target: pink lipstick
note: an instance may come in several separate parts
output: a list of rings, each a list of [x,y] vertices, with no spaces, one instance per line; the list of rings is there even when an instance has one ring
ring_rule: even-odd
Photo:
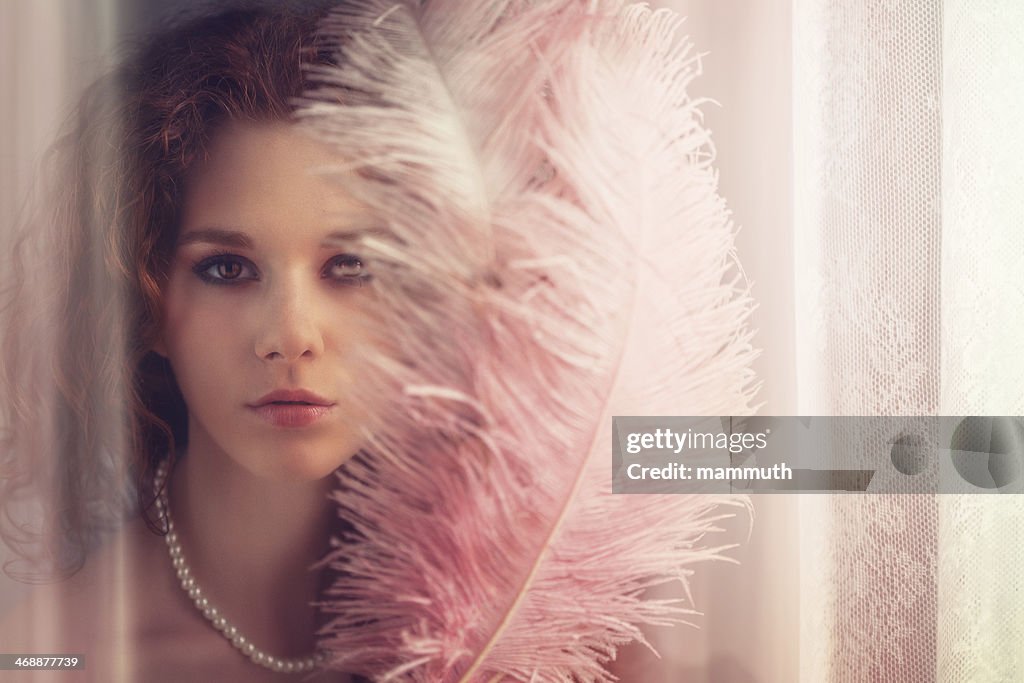
[[[300,389],[298,390],[277,390],[265,395],[249,406],[260,417],[276,427],[289,428],[300,428],[312,425],[326,416],[333,409],[334,403],[310,391]]]

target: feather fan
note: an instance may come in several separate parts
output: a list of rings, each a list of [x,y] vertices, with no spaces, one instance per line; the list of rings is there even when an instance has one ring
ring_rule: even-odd
[[[338,151],[338,167],[325,169],[371,209],[382,229],[364,232],[359,252],[374,275],[373,294],[381,342],[361,360],[374,374],[368,388],[391,403],[367,424],[367,451],[345,466],[336,499],[352,530],[325,560],[338,574],[322,606],[332,617],[322,636],[332,667],[384,681],[611,681],[605,667],[622,645],[642,638],[644,625],[685,623],[694,614],[686,587],[694,563],[723,556],[707,535],[746,498],[708,495],[625,496],[611,494],[612,415],[749,415],[756,390],[748,316],[753,307],[734,253],[734,230],[718,190],[711,143],[688,87],[700,64],[679,35],[677,15],[616,1],[528,0],[404,2],[369,0],[336,8],[323,28],[340,57],[338,67],[317,67],[299,112],[302,123]],[[680,581],[687,598],[650,600],[648,588]]]

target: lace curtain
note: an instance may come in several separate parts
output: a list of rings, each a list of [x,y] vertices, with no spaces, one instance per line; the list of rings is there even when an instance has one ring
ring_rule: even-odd
[[[668,3],[689,16],[689,33],[707,54],[704,88],[723,105],[708,116],[719,146],[722,189],[744,231],[771,235],[740,240],[740,254],[759,298],[765,381],[779,385],[767,394],[763,414],[844,415],[1022,415],[1024,368],[1019,350],[1024,343],[1024,197],[1020,190],[1024,176],[1024,6],[1007,1],[821,0],[726,5],[697,1]],[[1018,495],[848,497],[804,496],[783,501],[758,498],[752,550],[739,551],[746,566],[703,583],[707,624],[717,635],[691,654],[690,669],[701,660],[710,672],[695,680],[790,681],[1024,681],[1024,538],[1024,503]],[[743,609],[724,614],[718,607],[738,585],[758,585]],[[796,539],[780,534],[778,552],[756,538],[795,526]],[[798,604],[797,618],[776,595],[780,591]],[[764,646],[784,653],[765,660]],[[741,642],[724,640],[732,625]],[[750,621],[775,627],[750,630]],[[785,137],[788,148],[768,138]]]
[[[1019,279],[1024,256],[1021,195],[1023,134],[1019,119],[1024,48],[1024,13],[1015,2],[825,2],[800,0],[793,5],[794,168],[798,407],[800,414],[1020,415],[1024,409],[1019,348],[1024,339],[1024,292]],[[801,619],[801,675],[808,680],[873,680],[1007,681],[1024,679],[1024,599],[1019,590],[1024,568],[1021,540],[1024,503],[1019,496],[916,496],[826,498],[801,502],[801,520],[818,520],[828,545],[802,548],[801,574],[822,577],[815,591],[801,591],[801,612],[819,619]]]

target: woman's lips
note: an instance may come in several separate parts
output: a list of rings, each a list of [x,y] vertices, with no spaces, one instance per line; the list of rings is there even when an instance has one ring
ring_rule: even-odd
[[[333,405],[304,404],[300,403],[280,403],[267,403],[257,406],[250,406],[260,418],[277,427],[288,428],[298,428],[310,426],[323,418],[333,409]]]

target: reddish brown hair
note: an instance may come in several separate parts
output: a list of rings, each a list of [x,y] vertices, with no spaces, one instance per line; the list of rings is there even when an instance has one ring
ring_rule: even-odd
[[[28,580],[41,574],[64,576],[76,571],[101,533],[136,504],[156,532],[150,483],[157,464],[186,443],[186,408],[166,360],[150,351],[160,334],[161,294],[175,246],[185,175],[204,154],[215,131],[228,120],[286,119],[306,85],[303,63],[330,63],[332,54],[316,35],[322,11],[275,9],[234,10],[180,24],[151,38],[138,56],[88,89],[68,129],[49,154],[47,175],[53,186],[45,208],[25,223],[4,289],[3,394],[0,405],[0,534],[22,558],[35,560],[29,573],[4,569],[10,575]],[[35,525],[23,524],[13,505],[31,492],[41,495],[45,510]]]

